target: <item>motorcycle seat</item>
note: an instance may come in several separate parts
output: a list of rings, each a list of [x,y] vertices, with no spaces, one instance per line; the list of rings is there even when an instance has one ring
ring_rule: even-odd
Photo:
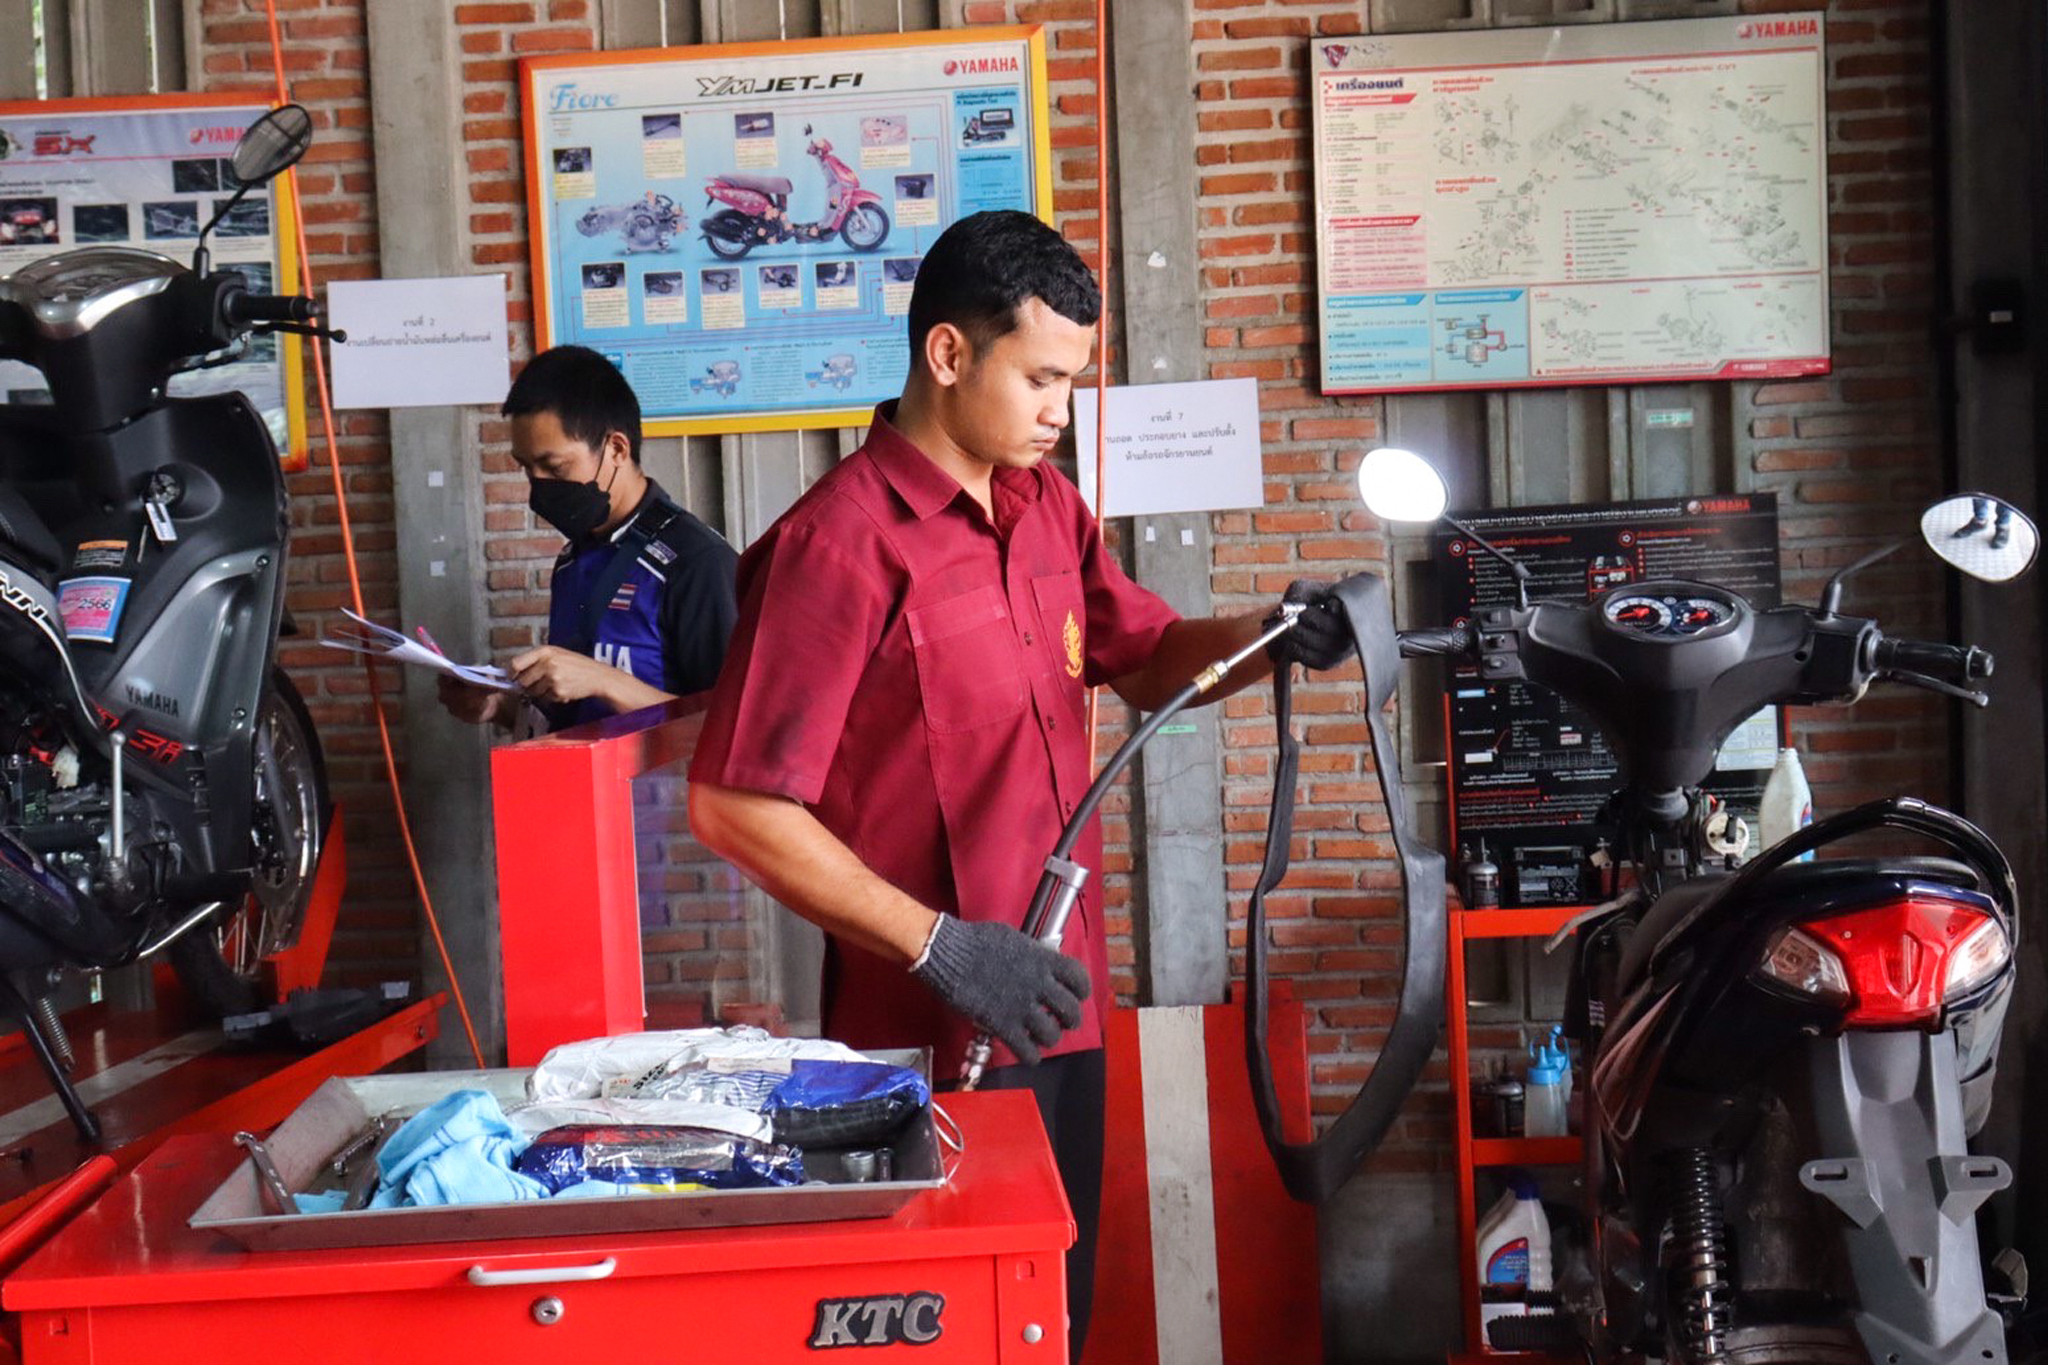
[[[1824,913],[1826,904],[1855,890],[1859,883],[1890,882],[1902,877],[1947,885],[1974,892],[1987,892],[1978,874],[1965,864],[1945,858],[1927,856],[1874,859],[1832,859],[1785,865],[1767,874],[1750,898],[1756,907],[1794,898],[1813,903],[1816,914]],[[1728,881],[1728,874],[1713,874],[1682,883],[1665,893],[1643,914],[1622,955],[1617,981],[1624,994],[1640,983],[1654,954],[1679,928],[1699,902]]]
[[[0,553],[12,558],[46,581],[65,566],[65,553],[58,541],[17,488],[0,482]]]
[[[728,185],[772,196],[788,195],[792,190],[792,183],[788,178],[737,173],[728,173],[718,178]]]

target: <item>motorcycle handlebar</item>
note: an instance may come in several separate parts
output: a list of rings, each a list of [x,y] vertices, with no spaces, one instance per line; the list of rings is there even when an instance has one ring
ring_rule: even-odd
[[[1898,639],[1884,639],[1876,645],[1874,661],[1879,672],[1901,672],[1920,675],[1963,686],[1992,676],[1995,660],[1991,653],[1978,647]]]
[[[1423,628],[1397,632],[1401,655],[1405,658],[1470,654],[1475,641],[1470,626],[1459,625],[1439,628]]]
[[[274,295],[243,292],[230,295],[224,302],[223,310],[227,320],[239,327],[265,323],[309,323],[319,316],[317,301],[309,297],[297,295]]]

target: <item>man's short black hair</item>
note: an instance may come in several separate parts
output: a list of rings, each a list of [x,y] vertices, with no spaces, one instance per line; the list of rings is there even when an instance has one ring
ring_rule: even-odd
[[[533,357],[515,379],[501,407],[502,416],[513,417],[545,412],[554,414],[568,437],[598,451],[608,434],[616,430],[627,438],[633,463],[640,462],[641,409],[633,389],[618,368],[597,352],[586,347],[568,345],[551,348]]]
[[[913,288],[908,317],[912,369],[921,368],[926,337],[937,323],[949,323],[961,330],[978,353],[1016,327],[1018,307],[1034,296],[1067,320],[1089,327],[1100,316],[1101,296],[1095,280],[1076,251],[1055,230],[1029,214],[1014,210],[991,210],[964,217],[943,232],[922,259]]]

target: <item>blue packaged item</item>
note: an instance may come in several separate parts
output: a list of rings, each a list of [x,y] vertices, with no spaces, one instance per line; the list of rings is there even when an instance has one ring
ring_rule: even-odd
[[[881,1142],[893,1136],[905,1122],[925,1108],[931,1098],[928,1083],[914,1070],[871,1061],[796,1060],[787,1078],[769,1095],[761,1110],[773,1123],[776,1140],[801,1146],[833,1146]]]
[[[630,1185],[700,1186],[711,1189],[741,1189],[799,1185],[805,1180],[800,1152],[785,1145],[754,1141],[715,1130],[683,1127],[570,1125],[549,1130],[537,1136],[516,1162],[517,1173],[541,1183],[552,1193],[593,1180]]]

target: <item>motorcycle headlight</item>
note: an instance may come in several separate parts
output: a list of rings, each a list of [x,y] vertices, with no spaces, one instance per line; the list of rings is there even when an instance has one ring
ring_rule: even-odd
[[[1967,995],[1984,984],[2004,968],[2011,955],[2011,945],[1999,922],[1992,918],[1986,918],[1956,946],[1949,957],[1943,991],[1945,1002]]]
[[[1831,949],[1798,927],[1786,927],[1773,936],[1754,975],[1771,983],[1821,1001],[1841,1003],[1850,999],[1851,989],[1842,961]]]

